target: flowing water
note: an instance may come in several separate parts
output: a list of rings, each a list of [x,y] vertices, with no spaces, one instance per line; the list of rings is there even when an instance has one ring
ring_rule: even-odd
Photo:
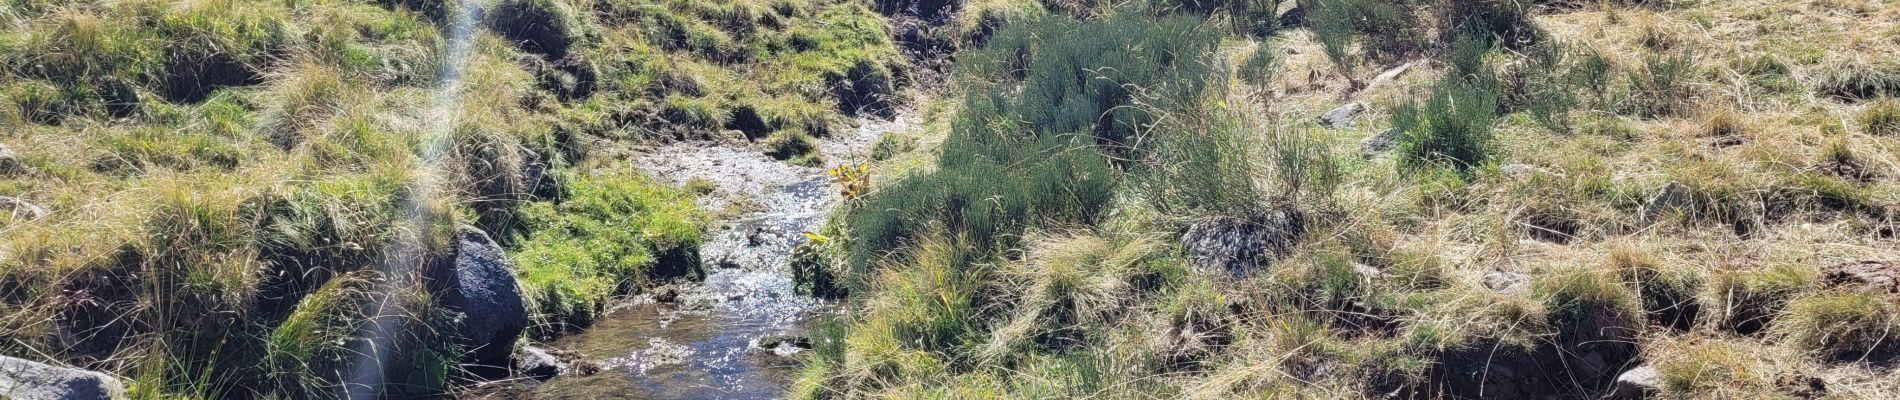
[[[551,345],[575,351],[603,367],[596,375],[559,377],[534,389],[534,398],[768,399],[782,397],[798,365],[790,356],[799,349],[789,345],[765,348],[774,338],[801,337],[814,317],[834,311],[832,304],[794,293],[787,262],[793,247],[807,239],[800,232],[817,230],[838,200],[837,188],[829,185],[821,169],[796,166],[770,159],[756,150],[705,143],[680,143],[642,152],[635,164],[657,177],[677,183],[699,178],[714,183],[715,192],[700,202],[709,209],[735,208],[753,210],[717,223],[702,245],[702,260],[709,274],[704,282],[657,291],[673,298],[657,302],[650,295],[619,306],[586,332],[557,341]],[[868,148],[883,133],[910,125],[912,119],[904,114],[893,121],[864,121],[858,129],[821,141],[821,150],[834,163],[862,159]]]

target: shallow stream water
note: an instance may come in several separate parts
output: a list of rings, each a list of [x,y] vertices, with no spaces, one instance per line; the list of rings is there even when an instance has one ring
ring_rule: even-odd
[[[833,304],[794,293],[788,263],[792,248],[807,239],[800,232],[817,230],[838,199],[837,188],[829,186],[822,169],[786,164],[749,149],[705,143],[680,143],[646,151],[634,161],[639,167],[661,179],[676,183],[697,179],[713,183],[715,191],[700,202],[709,209],[734,208],[752,210],[716,223],[701,246],[702,262],[709,274],[703,282],[654,291],[665,295],[638,298],[618,306],[585,332],[551,343],[554,347],[573,350],[602,367],[597,375],[560,377],[535,387],[533,398],[764,399],[782,398],[799,365],[791,356],[799,350],[788,344],[766,349],[761,340],[803,336],[815,316],[834,311]],[[883,133],[906,126],[912,121],[906,114],[892,121],[863,121],[858,128],[821,141],[820,147],[831,163],[856,162]]]

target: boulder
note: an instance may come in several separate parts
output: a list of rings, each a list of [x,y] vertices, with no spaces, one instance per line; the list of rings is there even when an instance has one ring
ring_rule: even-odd
[[[1339,129],[1350,127],[1355,117],[1367,108],[1362,102],[1355,101],[1341,106],[1329,111],[1320,117],[1320,121],[1323,126],[1330,129]]]
[[[1900,293],[1900,267],[1890,263],[1878,261],[1860,261],[1827,267],[1822,269],[1823,281],[1829,286],[1862,286],[1890,293]]]
[[[1603,398],[1610,400],[1629,400],[1644,399],[1653,397],[1658,393],[1661,386],[1661,380],[1656,368],[1648,366],[1640,366],[1626,371],[1618,376],[1613,391]]]
[[[0,356],[0,397],[18,400],[72,400],[115,399],[125,397],[123,385],[116,379],[102,373],[80,369],[60,367],[12,357]]]
[[[1190,226],[1182,240],[1194,265],[1206,273],[1238,279],[1251,275],[1260,267],[1290,252],[1304,231],[1304,219],[1300,212],[1288,206],[1275,210],[1244,217],[1217,216],[1205,219]]]
[[[455,237],[452,276],[448,278],[442,293],[438,295],[443,306],[463,314],[458,333],[471,361],[479,365],[505,366],[514,344],[529,323],[528,314],[523,302],[513,267],[506,258],[502,248],[492,240],[486,232],[470,226],[459,227]]]
[[[1483,278],[1483,282],[1484,286],[1492,290],[1502,293],[1516,293],[1521,292],[1528,288],[1530,281],[1529,275],[1518,273],[1498,271],[1487,273]]]
[[[1389,128],[1363,140],[1360,147],[1361,155],[1365,158],[1372,158],[1380,154],[1391,150],[1397,146],[1400,135],[1400,131],[1395,128]]]

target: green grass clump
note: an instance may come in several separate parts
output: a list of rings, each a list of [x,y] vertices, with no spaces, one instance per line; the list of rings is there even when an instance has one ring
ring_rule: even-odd
[[[1239,68],[1239,79],[1250,84],[1263,86],[1269,83],[1279,68],[1280,61],[1277,57],[1271,41],[1260,41]]]
[[[1811,353],[1827,361],[1884,363],[1900,358],[1900,321],[1900,309],[1889,297],[1874,293],[1828,293],[1791,301],[1784,315],[1776,321],[1775,331],[1783,335],[1791,346]]]
[[[1029,123],[1025,128],[1047,135],[1089,131],[1115,154],[1125,154],[1133,146],[1137,131],[1158,121],[1160,112],[1194,106],[1212,88],[1224,87],[1226,74],[1220,72],[1221,64],[1208,59],[1220,43],[1216,30],[1203,29],[1204,21],[1187,17],[1154,17],[1131,11],[1104,21],[1075,21],[1053,16],[1007,28],[969,64],[974,70],[970,77],[984,80],[1013,76],[1022,82],[1021,92],[1007,109]],[[1131,107],[1139,97],[1149,103],[1147,107]]]
[[[787,130],[775,132],[765,139],[766,155],[782,161],[788,161],[796,165],[816,167],[824,163],[823,155],[819,151],[816,140],[809,135],[800,131]]]
[[[577,14],[565,0],[507,0],[495,5],[485,12],[488,19],[485,23],[489,28],[498,32],[510,40],[519,44],[524,51],[543,56],[551,60],[564,58],[581,38],[583,26]]]
[[[1468,171],[1489,161],[1493,152],[1493,127],[1498,99],[1494,85],[1472,82],[1456,76],[1449,76],[1433,85],[1430,96],[1422,104],[1404,103],[1395,108],[1391,117],[1393,126],[1403,133],[1399,148],[1401,165],[1409,169],[1416,170],[1429,167],[1447,167],[1460,171]]]
[[[1704,309],[1718,314],[1711,315],[1718,327],[1743,334],[1759,334],[1776,319],[1787,304],[1811,288],[1817,279],[1816,272],[1810,268],[1784,264],[1751,271],[1724,271],[1713,275],[1704,298],[1711,302]]]
[[[337,277],[304,298],[292,313],[269,333],[261,368],[267,372],[263,381],[245,383],[271,396],[301,397],[316,393],[342,393],[366,390],[397,396],[431,396],[446,393],[454,373],[453,364],[462,357],[450,330],[428,330],[428,326],[450,327],[453,316],[439,308],[431,306],[425,293],[409,290],[390,291],[381,284],[386,278],[372,271],[359,271]],[[354,380],[366,348],[393,356],[382,361],[385,381],[372,388],[349,387],[345,384],[364,384]],[[389,342],[370,344],[361,334],[375,323],[389,324],[396,332],[410,332],[394,336]]]
[[[673,279],[697,279],[705,274],[699,258],[703,213],[696,208],[689,194],[660,185],[632,172],[610,172],[572,179],[562,202],[534,202],[523,209],[523,219],[530,233],[520,239],[511,259],[516,263],[525,296],[531,300],[537,335],[548,335],[591,324],[610,297],[640,290]]]
[[[1860,117],[1860,121],[1868,134],[1880,136],[1900,136],[1900,101],[1895,98],[1883,98],[1872,103],[1863,111]]]
[[[1823,65],[1815,72],[1814,87],[1821,94],[1847,100],[1867,100],[1882,97],[1900,97],[1900,64],[1890,62],[1834,61]]]
[[[1533,283],[1532,292],[1543,301],[1548,313],[1548,321],[1557,334],[1556,343],[1569,357],[1580,357],[1596,352],[1613,366],[1636,356],[1636,339],[1644,330],[1644,312],[1640,295],[1618,282],[1614,275],[1595,271],[1577,271],[1562,274]],[[1579,369],[1569,373],[1588,382],[1604,382],[1620,371]]]
[[[1721,397],[1725,394],[1762,392],[1771,383],[1758,365],[1751,363],[1751,350],[1733,343],[1712,341],[1685,345],[1680,348],[1666,350],[1653,357],[1664,394],[1668,396],[1699,397]]]
[[[1453,43],[1460,35],[1475,35],[1489,44],[1512,49],[1520,49],[1537,44],[1546,35],[1531,17],[1532,3],[1507,0],[1446,0],[1439,9],[1439,34],[1443,43]]]
[[[1395,59],[1420,49],[1426,44],[1421,40],[1423,28],[1417,22],[1417,17],[1404,5],[1385,0],[1320,0],[1301,3],[1307,10],[1308,23],[1327,56],[1345,77],[1353,80],[1353,72],[1362,61],[1354,55],[1373,61],[1385,61]]]
[[[1545,41],[1527,49],[1525,53],[1525,63],[1510,72],[1516,74],[1512,83],[1513,91],[1506,95],[1512,108],[1526,111],[1542,126],[1554,132],[1567,133],[1572,131],[1571,112],[1580,103],[1577,93],[1583,79],[1581,74],[1569,68],[1582,68],[1584,55],[1573,49],[1570,44],[1558,41]]]
[[[1633,115],[1650,118],[1676,115],[1687,110],[1697,94],[1691,80],[1696,72],[1695,60],[1691,54],[1685,52],[1667,56],[1651,56],[1646,59],[1640,70],[1628,73],[1629,93],[1623,105],[1625,112]]]
[[[1688,330],[1694,326],[1700,316],[1701,306],[1695,296],[1701,291],[1699,276],[1687,269],[1664,266],[1650,254],[1635,249],[1617,248],[1610,253],[1608,263],[1625,283],[1633,285],[1641,297],[1643,308],[1648,315],[1650,323],[1678,330]]]
[[[1196,29],[1199,20],[1182,17],[1159,18],[1133,13],[1104,21],[1079,21],[1047,17],[1040,23],[1007,27],[986,49],[964,61],[973,86],[963,98],[961,111],[953,121],[934,172],[903,177],[873,193],[843,219],[852,239],[846,246],[852,279],[860,279],[875,257],[938,225],[969,236],[982,251],[1004,248],[1024,228],[1039,223],[1090,224],[1106,209],[1121,178],[1108,156],[1144,154],[1133,141],[1140,128],[1155,123],[1159,110],[1131,105],[1138,95],[1162,106],[1195,104],[1223,74],[1209,75],[1216,67],[1197,58],[1174,59],[1181,54],[1209,57],[1219,37]],[[1022,89],[979,83],[991,79],[1021,83]],[[1184,133],[1180,143],[1194,143],[1199,139]]]

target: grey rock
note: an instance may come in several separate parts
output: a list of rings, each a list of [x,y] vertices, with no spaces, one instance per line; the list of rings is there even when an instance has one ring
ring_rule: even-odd
[[[570,369],[570,364],[548,350],[532,346],[525,346],[515,355],[515,375],[540,380],[546,380],[557,376]]]
[[[480,229],[468,226],[459,227],[455,240],[455,254],[452,272],[454,276],[446,282],[450,285],[442,296],[441,304],[464,315],[458,331],[472,361],[480,365],[504,366],[515,342],[530,322],[512,266],[506,258],[502,248]]]
[[[1614,389],[1603,399],[1612,400],[1627,400],[1644,399],[1654,397],[1659,391],[1661,384],[1661,379],[1655,368],[1648,366],[1640,366],[1624,372],[1618,376]]]
[[[1361,143],[1360,150],[1363,157],[1370,158],[1391,150],[1396,147],[1400,136],[1400,131],[1395,128],[1389,128],[1365,139]]]
[[[1194,265],[1207,273],[1236,279],[1248,276],[1264,265],[1288,254],[1304,230],[1303,216],[1295,209],[1285,207],[1243,218],[1220,216],[1205,219],[1190,226],[1182,240]]]
[[[12,218],[29,220],[42,218],[48,213],[46,209],[40,206],[16,197],[6,196],[0,196],[0,207],[9,208]]]
[[[14,152],[9,148],[0,144],[0,175],[4,175],[8,176],[15,175],[25,172],[25,168]]]
[[[1487,273],[1483,278],[1483,282],[1484,286],[1492,290],[1502,293],[1516,293],[1521,292],[1528,288],[1530,281],[1529,275],[1518,273],[1498,271]]]
[[[1356,116],[1365,110],[1366,106],[1361,102],[1354,101],[1329,111],[1320,117],[1320,121],[1323,126],[1330,129],[1339,129],[1350,127]]]
[[[12,357],[0,356],[0,397],[18,400],[73,400],[116,399],[125,397],[123,385],[116,379],[102,373],[80,369],[60,367]]]

